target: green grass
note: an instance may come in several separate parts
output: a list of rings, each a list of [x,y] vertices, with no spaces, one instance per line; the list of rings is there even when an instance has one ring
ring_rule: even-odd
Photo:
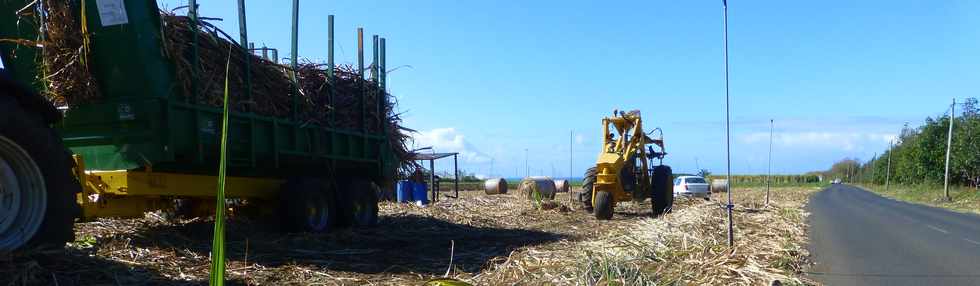
[[[962,212],[970,212],[980,214],[980,192],[973,188],[956,186],[957,187],[950,186],[950,193],[951,201],[944,200],[944,193],[942,185],[933,185],[929,184],[917,185],[890,185],[887,191],[884,185],[869,185],[865,184],[860,186],[866,189],[884,196],[904,201],[922,204],[949,209]]]

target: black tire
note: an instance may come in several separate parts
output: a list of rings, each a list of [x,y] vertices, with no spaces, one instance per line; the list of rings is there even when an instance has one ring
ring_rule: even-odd
[[[592,201],[592,197],[593,187],[596,180],[596,176],[597,172],[595,167],[591,167],[586,170],[583,180],[582,190],[579,194],[579,199],[582,203],[585,210],[591,212],[593,211]]]
[[[665,165],[662,165],[654,167],[652,185],[651,199],[652,203],[652,212],[654,216],[660,216],[670,212],[672,208],[674,197],[672,186],[673,177],[671,168]]]
[[[325,233],[330,231],[336,222],[337,218],[336,204],[331,186],[318,179],[292,179],[282,185],[280,197],[281,206],[280,211],[282,225],[286,231],[295,232]]]
[[[604,191],[600,191],[595,194],[595,205],[594,214],[597,219],[602,220],[608,220],[612,218],[613,212],[613,199],[612,195],[608,192]]]
[[[372,182],[364,179],[354,179],[346,184],[337,194],[339,204],[338,209],[340,212],[340,224],[344,226],[364,227],[368,227],[377,225],[378,219],[378,186]]]
[[[42,245],[61,246],[65,243],[74,240],[73,222],[82,215],[75,195],[81,192],[81,187],[73,173],[74,162],[69,151],[65,148],[59,135],[50,127],[41,114],[27,110],[11,95],[0,89],[0,134],[24,150],[32,159],[43,176],[44,186],[46,194],[46,206],[41,224],[26,245],[14,246],[16,248],[27,246]]]

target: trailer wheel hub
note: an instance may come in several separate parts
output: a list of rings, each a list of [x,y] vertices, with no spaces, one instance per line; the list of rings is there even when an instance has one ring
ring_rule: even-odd
[[[0,135],[0,251],[16,249],[26,244],[40,227],[43,220],[47,202],[44,178],[40,170],[29,154],[12,141]]]
[[[306,206],[307,222],[311,230],[316,231],[322,231],[328,228],[330,223],[329,205],[326,199],[320,194],[307,201]]]

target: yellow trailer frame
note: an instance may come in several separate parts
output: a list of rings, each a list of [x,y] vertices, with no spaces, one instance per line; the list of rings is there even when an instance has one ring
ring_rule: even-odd
[[[80,155],[74,155],[76,175],[82,186],[82,191],[77,198],[78,202],[82,207],[82,220],[90,220],[102,217],[142,217],[144,212],[171,207],[174,197],[211,198],[216,197],[217,183],[217,176],[184,174],[161,172],[153,172],[151,167],[141,170],[86,171],[84,162]],[[252,198],[271,199],[276,196],[284,180],[264,178],[238,177],[226,177],[226,195],[230,198]]]

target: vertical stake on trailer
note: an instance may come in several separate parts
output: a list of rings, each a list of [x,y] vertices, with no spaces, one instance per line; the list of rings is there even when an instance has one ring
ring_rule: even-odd
[[[364,90],[364,83],[363,85],[364,77],[364,55],[363,32],[363,28],[359,27],[357,30],[357,56],[358,64],[357,75],[359,76],[358,83],[358,90],[360,95],[359,99],[359,103],[361,110],[361,120],[360,124],[361,126],[362,132],[365,131],[366,124],[365,119],[366,108]]]
[[[380,63],[378,68],[379,72],[379,87],[380,91],[379,102],[379,115],[382,119],[380,123],[383,134],[387,134],[387,126],[388,128],[387,119],[387,102],[386,75],[386,39],[382,37],[380,40]]]
[[[954,98],[951,106],[949,120],[950,118],[947,141],[946,160],[945,165],[944,188],[944,198],[947,202],[951,200],[949,193],[949,167],[951,151],[951,142],[953,133],[953,126],[955,118],[955,106],[956,102]]]
[[[725,69],[726,115],[726,155],[727,171],[726,175],[727,179],[726,183],[728,192],[728,202],[727,206],[728,220],[728,240],[730,248],[734,246],[733,212],[732,194],[733,190],[731,187],[731,173],[730,138],[730,130],[729,85],[728,45],[728,27],[727,4],[727,0],[723,0],[724,20],[724,51]]]
[[[374,81],[371,85],[371,89],[374,93],[376,97],[376,114],[378,126],[377,126],[380,131],[383,124],[382,118],[383,119],[381,100],[383,99],[383,94],[378,92],[380,88],[379,81],[379,76],[378,72],[379,68],[379,36],[374,34],[372,38],[373,42],[373,61],[371,65],[371,69],[372,73],[371,78]]]
[[[379,35],[373,35],[372,38],[373,44],[372,49],[373,57],[372,62],[370,67],[371,71],[371,79],[377,83],[378,79],[378,75],[379,53]]]
[[[254,48],[254,43],[249,43],[247,35],[247,28],[246,11],[245,0],[238,0],[239,25],[240,31],[240,41],[243,46],[248,43],[248,48],[243,50],[244,54],[244,86],[247,100],[252,101],[253,97],[251,87],[250,57]],[[249,106],[246,105],[246,110],[250,110]]]
[[[191,104],[197,104],[201,101],[200,88],[199,54],[198,31],[198,6],[196,0],[189,0],[189,9],[188,16],[191,22],[192,37],[191,56],[191,69],[192,79]],[[200,120],[200,116],[198,111],[194,111],[194,120],[195,130],[199,128]],[[201,164],[204,160],[202,152],[198,152],[195,161]],[[202,140],[200,132],[194,132],[198,142]]]
[[[328,77],[328,81],[330,88],[328,101],[332,108],[327,112],[330,112],[329,116],[331,125],[335,123],[336,106],[334,106],[335,93],[334,78],[334,41],[334,15],[328,15],[328,69],[327,73]]]
[[[198,69],[199,65],[199,58],[198,27],[198,7],[195,0],[189,0],[189,9],[188,16],[191,22],[192,35],[191,56],[192,66],[191,70],[192,76],[192,94],[193,100],[192,104],[196,104],[199,100],[199,79],[198,81],[199,73]]]
[[[294,120],[298,120],[298,114],[299,116],[298,108],[299,86],[296,72],[298,68],[298,29],[299,7],[299,0],[294,0],[292,10],[292,28],[291,51],[291,60],[292,78],[294,85],[294,91],[292,95],[292,116]]]

